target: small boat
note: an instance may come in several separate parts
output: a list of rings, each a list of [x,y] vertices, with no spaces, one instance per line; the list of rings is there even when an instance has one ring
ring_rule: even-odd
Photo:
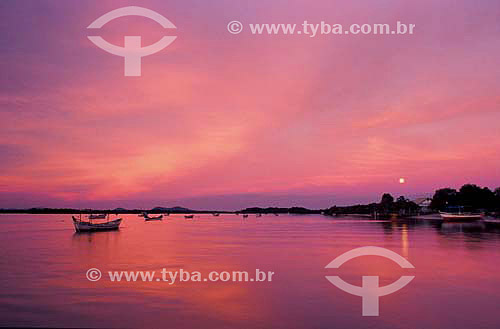
[[[147,215],[145,215],[144,220],[146,221],[161,220],[163,219],[163,215],[158,216],[154,217],[150,217]]]
[[[217,217],[221,214],[218,213],[213,213],[213,216]]]
[[[278,213],[274,213],[275,216],[279,216],[279,214]]]
[[[439,213],[443,220],[448,221],[471,221],[478,220],[482,219],[482,214],[478,212],[468,211],[465,207],[461,206],[456,206],[452,207],[448,207],[446,210],[448,211],[440,211]]]
[[[263,215],[259,213],[260,214],[256,214],[256,217],[261,217]]]
[[[243,217],[244,218],[248,218],[248,214],[243,214],[242,218]]]
[[[90,214],[88,217],[88,219],[106,219],[106,214]]]
[[[107,217],[107,221],[105,222],[94,223],[90,218],[89,221],[83,221],[80,214],[79,219],[72,215],[73,222],[76,232],[83,232],[102,231],[117,230],[122,222],[121,218],[109,222],[109,214]]]
[[[185,215],[185,217],[184,215],[185,219],[190,219],[194,218],[194,215]]]

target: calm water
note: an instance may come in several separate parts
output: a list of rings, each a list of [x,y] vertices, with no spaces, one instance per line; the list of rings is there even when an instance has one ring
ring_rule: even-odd
[[[499,328],[500,284],[500,230],[480,224],[444,224],[429,221],[381,222],[358,220],[338,220],[320,216],[276,216],[250,217],[245,221],[236,215],[198,216],[192,221],[187,221],[180,215],[161,222],[145,222],[135,215],[126,215],[120,231],[89,234],[75,234],[69,215],[0,215],[0,325],[4,326],[225,328]],[[177,282],[173,285],[163,282],[111,282],[105,273],[112,270],[159,271],[163,268],[208,273],[212,271],[247,271],[253,274],[256,268],[275,272],[272,282]],[[379,275],[382,286],[391,283],[403,275],[415,275],[415,279],[400,291],[380,299],[380,317],[361,317],[361,297],[350,295],[335,287],[325,279],[325,275],[338,275],[348,282],[361,286],[361,275]],[[347,262],[339,269],[324,269],[326,265],[337,256],[353,248],[370,245],[388,248],[407,258],[416,269],[403,269],[389,260],[379,257],[360,257]],[[89,268],[99,268],[104,274],[99,282],[89,282],[84,275]]]

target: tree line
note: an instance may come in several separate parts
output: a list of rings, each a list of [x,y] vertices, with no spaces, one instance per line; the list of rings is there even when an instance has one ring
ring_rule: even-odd
[[[377,216],[388,216],[392,214],[400,216],[418,215],[419,207],[415,202],[411,201],[403,196],[401,196],[396,199],[389,193],[383,193],[380,203],[373,203],[365,205],[341,206],[334,206],[324,211],[326,215],[360,214],[368,214],[370,215],[377,214]]]
[[[449,187],[436,190],[432,199],[431,208],[435,210],[442,210],[450,206],[463,206],[470,207],[474,209],[479,209],[491,211],[498,211],[500,208],[500,187],[492,191],[487,187],[483,187],[473,184],[464,184],[458,191]]]

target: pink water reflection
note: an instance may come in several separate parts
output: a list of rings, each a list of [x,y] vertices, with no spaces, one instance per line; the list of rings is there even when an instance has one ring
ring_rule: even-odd
[[[0,277],[2,325],[28,325],[102,327],[151,327],[167,325],[173,328],[191,328],[195,326],[214,328],[232,326],[244,328],[266,327],[291,328],[333,327],[407,328],[412,327],[445,328],[467,328],[478,324],[483,328],[495,328],[499,323],[495,315],[496,304],[491,302],[500,300],[499,273],[495,260],[500,255],[500,232],[480,224],[451,225],[434,222],[378,222],[354,220],[336,220],[321,216],[266,216],[244,220],[234,215],[222,215],[218,218],[201,214],[191,222],[175,215],[161,222],[146,222],[135,216],[126,216],[121,231],[90,234],[75,234],[67,215],[1,215],[0,219],[1,249]],[[213,271],[270,270],[276,272],[273,282],[178,282],[173,285],[163,282],[111,282],[104,278],[97,282],[90,282],[85,277],[86,270],[93,267],[106,271],[111,270],[158,271],[162,269],[207,272]],[[382,286],[391,283],[403,275],[415,275],[414,281],[401,290],[380,300],[380,317],[373,318],[361,317],[361,298],[347,294],[325,280],[325,275],[338,275],[351,284],[360,285],[362,275],[378,275]],[[351,248],[372,245],[388,248],[404,256],[414,265],[416,269],[402,269],[390,260],[378,257],[361,257],[348,262],[338,269],[323,268],[334,258]]]

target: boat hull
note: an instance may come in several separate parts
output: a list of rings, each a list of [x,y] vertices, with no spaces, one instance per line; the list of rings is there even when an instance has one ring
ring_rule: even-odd
[[[482,219],[482,215],[480,214],[461,214],[445,213],[441,212],[440,215],[443,220],[446,221],[460,222],[467,221],[474,221]]]
[[[161,220],[163,219],[163,215],[156,217],[146,217],[144,218],[146,222],[147,221]]]
[[[89,215],[88,218],[91,219],[106,219],[106,215],[104,214],[100,215]]]
[[[118,230],[120,225],[123,219],[119,219],[103,223],[92,223],[88,222],[80,221],[73,217],[73,222],[76,232],[86,232],[101,231],[105,231]]]

